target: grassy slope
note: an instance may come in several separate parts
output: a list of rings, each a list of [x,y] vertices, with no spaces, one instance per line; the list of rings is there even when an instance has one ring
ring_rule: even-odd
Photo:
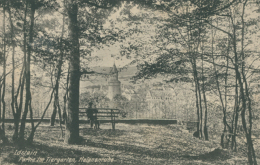
[[[58,160],[51,159],[55,161],[46,163],[47,157],[54,158],[75,158],[76,162],[71,164],[87,164],[85,163],[79,163],[79,159],[83,157],[90,161],[88,164],[193,164],[246,164],[246,156],[241,152],[233,153],[218,149],[218,141],[210,141],[206,142],[192,137],[192,134],[184,131],[175,125],[162,126],[158,125],[150,125],[142,124],[138,125],[118,124],[117,123],[115,132],[111,130],[111,124],[102,124],[100,130],[91,130],[88,125],[81,125],[80,134],[85,140],[81,145],[64,145],[62,138],[60,138],[60,129],[58,126],[52,127],[45,125],[39,127],[36,133],[33,146],[26,146],[25,151],[37,151],[36,156],[32,155],[29,157],[34,158],[43,158],[45,162],[41,163],[30,162],[22,163],[18,160],[24,156],[14,155],[16,148],[12,145],[1,146],[1,155],[0,164],[54,164]],[[87,158],[109,158],[113,159],[112,163],[96,163]],[[14,131],[10,129],[6,132],[11,140],[11,133]],[[68,163],[59,163],[62,164],[70,164]],[[103,159],[95,159],[99,161]]]

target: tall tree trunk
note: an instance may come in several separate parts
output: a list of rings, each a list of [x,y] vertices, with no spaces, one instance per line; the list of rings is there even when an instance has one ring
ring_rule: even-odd
[[[55,121],[57,112],[56,99],[57,98],[54,98],[53,105],[53,109],[50,121],[50,125],[53,126],[55,125]],[[55,95],[56,97],[56,94]]]
[[[9,142],[8,141],[8,140],[5,135],[5,107],[6,109],[5,103],[5,99],[6,77],[6,39],[5,34],[6,36],[5,29],[5,17],[6,5],[6,1],[4,0],[3,5],[3,47],[4,45],[3,52],[3,72],[2,79],[3,77],[2,88],[2,95],[1,99],[3,108],[2,119],[2,125],[0,129],[0,137],[3,141],[5,143]]]
[[[24,135],[26,119],[28,111],[30,107],[31,98],[30,85],[30,68],[31,50],[32,49],[31,47],[33,43],[33,34],[34,22],[35,6],[35,2],[33,1],[31,1],[31,12],[30,19],[31,21],[29,33],[29,42],[26,59],[25,73],[26,85],[25,84],[26,90],[26,96],[24,112],[22,117],[20,131],[19,135],[19,139],[22,141],[24,141]],[[33,120],[32,123],[32,127],[34,127],[33,124]],[[25,44],[26,46],[26,43]]]
[[[28,67],[27,68],[26,83],[26,100],[29,99],[27,104],[27,101],[25,103],[25,111],[28,111],[28,108],[30,112],[31,126],[31,132],[27,140],[27,142],[32,143],[34,135],[35,129],[34,130],[33,112],[31,104],[32,100],[30,86],[30,71],[31,55],[33,40],[34,33],[34,29],[35,11],[35,1],[31,1],[30,5],[31,5],[30,21],[29,38],[28,52],[27,57],[27,63]],[[27,105],[28,103],[27,107],[26,108],[26,103]]]
[[[65,18],[65,17],[63,14],[63,19],[62,32],[60,42],[59,41],[60,47],[60,56],[58,64],[58,72],[55,88],[55,93],[56,107],[58,108],[59,122],[60,127],[61,131],[61,137],[63,137],[63,135],[62,122],[63,118],[62,120],[61,110],[59,102],[59,86],[62,69],[63,59],[63,47],[62,49],[63,43],[64,28],[65,20],[64,22]],[[65,0],[64,3],[65,5]]]
[[[26,58],[26,34],[25,29],[26,31],[26,27],[27,21],[26,23],[27,11],[27,2],[24,11],[24,16],[23,21],[24,19],[23,30],[24,36],[23,45],[24,59],[23,64],[20,75],[19,81],[19,85],[18,85],[16,94],[12,103],[16,110],[16,112],[14,112],[14,128],[13,141],[16,142],[17,142],[19,135],[19,126],[22,109],[23,101],[23,95],[25,80],[25,76]],[[12,21],[11,17],[12,19],[10,8],[9,9],[9,16],[11,28],[13,29],[13,25]],[[19,94],[19,106],[17,100],[17,98]],[[14,69],[14,66],[13,67]]]
[[[2,98],[2,82],[0,82],[0,125],[2,121],[2,100],[1,102]],[[2,76],[1,77],[2,79]]]
[[[249,126],[247,127],[245,116],[245,109],[242,110],[241,114],[244,131],[246,135],[248,151],[248,160],[250,164],[256,165],[257,163],[256,159],[255,152],[253,145],[251,134],[252,126],[252,116],[251,99],[249,93],[248,84],[247,86],[247,81],[244,70],[245,63],[244,44],[245,23],[244,20],[245,9],[247,4],[247,0],[245,0],[243,3],[243,7],[241,19],[242,21],[242,31],[241,48],[242,66],[241,73],[244,85],[245,91],[245,104],[247,105],[248,113],[248,120]]]
[[[243,128],[246,136],[247,142],[248,152],[247,150],[248,158],[248,163],[251,164],[255,165],[257,164],[254,151],[253,145],[251,137],[251,124],[252,119],[250,114],[251,110],[251,101],[249,97],[247,97],[247,91],[248,93],[246,78],[245,80],[244,74],[242,69],[241,73],[240,73],[238,65],[239,63],[237,49],[236,40],[237,42],[236,35],[236,30],[234,27],[233,32],[233,45],[235,57],[235,66],[236,76],[238,81],[242,103],[241,117],[242,121]],[[247,123],[245,118],[246,108],[248,107],[249,113],[249,121],[250,125],[248,130],[247,126]],[[248,106],[247,106],[247,102],[248,102]],[[245,91],[246,93],[246,94],[244,93]],[[242,78],[241,76],[242,73]],[[244,87],[245,84],[245,89]],[[243,78],[243,82],[242,80]]]
[[[222,106],[223,116],[223,121],[224,127],[223,132],[221,136],[221,144],[222,148],[227,148],[229,142],[227,141],[228,137],[227,138],[227,133],[226,129],[228,128],[228,134],[232,132],[229,131],[231,131],[231,127],[230,126],[227,122],[226,105],[225,107],[222,95],[220,88],[219,80],[218,77],[218,73],[216,67],[214,55],[214,49],[213,45],[214,41],[213,30],[212,32],[212,43],[211,45],[212,49],[211,47],[212,52],[211,53],[213,63],[214,73],[215,75],[217,88],[219,96],[220,101]],[[225,139],[227,140],[224,140]]]
[[[13,115],[14,117],[16,113],[15,110],[15,100],[14,102],[15,98],[14,93],[15,92],[14,90],[15,86],[14,82],[15,72],[15,48],[14,33],[14,27],[13,25],[11,11],[9,5],[10,2],[8,2],[8,9],[9,19],[11,34],[10,33],[12,48],[12,83],[11,96],[12,94],[11,106]]]
[[[66,80],[66,90],[63,98],[64,102],[64,107],[62,117],[64,121],[65,125],[67,121],[67,103],[68,95],[69,81],[70,73],[69,75],[70,71],[70,67],[69,65],[68,72]]]
[[[2,94],[1,98],[3,111],[2,116],[2,125],[3,133],[5,133],[4,122],[5,124],[5,95],[6,79],[6,39],[5,35],[6,37],[5,26],[5,11],[6,5],[5,7],[6,3],[5,0],[4,0],[3,5],[3,72],[2,79],[3,77],[2,88]]]
[[[77,16],[78,12],[78,6],[77,2],[73,0],[69,0],[69,2],[67,5],[68,14],[69,22],[69,35],[71,47],[70,56],[70,62],[69,60],[70,70],[69,84],[68,95],[69,93],[68,100],[68,114],[67,118],[65,136],[65,141],[63,142],[70,144],[76,144],[80,143],[79,138],[79,118],[78,114],[79,110],[79,91],[80,73],[79,66],[80,68],[80,64],[79,43],[79,33]]]
[[[19,144],[23,143],[24,139],[25,138],[19,138],[20,135],[19,130],[19,126],[22,109],[23,101],[23,94],[25,81],[25,77],[26,59],[26,55],[27,51],[26,44],[26,28],[27,20],[26,22],[27,13],[27,9],[28,5],[26,0],[26,2],[24,12],[24,16],[23,21],[24,19],[23,28],[23,47],[24,57],[23,66],[20,75],[19,83],[15,98],[14,99],[14,103],[16,108],[16,112],[14,116],[14,124],[15,130],[13,136],[13,140],[14,142]],[[18,103],[17,100],[18,94],[20,98],[19,105],[18,107]],[[23,134],[25,133],[20,133]]]
[[[14,116],[14,126],[15,130],[13,136],[13,141],[15,141],[15,143],[18,138],[18,135],[20,119],[22,110],[23,100],[23,95],[25,80],[24,72],[25,66],[26,65],[25,60],[23,66],[23,67],[21,71],[19,82],[19,84],[16,94],[14,101],[16,110],[16,112]],[[19,105],[18,107],[17,97],[20,93],[20,98]]]
[[[231,127],[232,131],[233,135],[232,134],[231,148],[232,150],[236,151],[236,144],[237,128],[238,123],[239,111],[239,99],[238,84],[237,77],[236,75],[235,94],[235,101],[233,114],[232,121],[232,129]]]
[[[1,102],[2,98],[2,82],[0,82],[0,124],[2,121],[2,100]],[[2,80],[2,76],[3,76],[2,74],[1,78]]]
[[[197,117],[197,131],[192,135],[199,138],[202,136],[201,125],[201,107],[200,90],[198,82],[197,71],[196,63],[196,59],[195,54],[192,54],[192,48],[190,43],[188,42],[187,43],[189,56],[193,71],[193,75],[195,86],[195,95],[196,99]],[[191,21],[189,18],[189,25],[187,27],[188,32],[187,33],[188,37],[188,41],[193,41],[192,40],[191,29]],[[188,8],[187,9],[188,11]]]
[[[193,75],[194,79],[195,85],[195,87],[196,106],[197,108],[197,116],[198,120],[197,125],[197,131],[195,136],[201,138],[203,137],[202,132],[202,116],[201,118],[202,112],[201,95],[199,82],[197,74],[196,60],[193,56],[192,58]]]
[[[14,119],[14,127],[15,129],[13,137],[13,141],[17,141],[16,140],[18,137],[19,121],[21,112],[21,110],[19,114],[19,109],[17,103],[17,94],[16,96],[14,95],[15,91],[14,89],[15,89],[14,79],[15,75],[15,49],[14,32],[14,28],[12,18],[11,10],[9,5],[10,1],[9,0],[8,7],[9,21],[11,29],[11,34],[12,52],[12,92],[11,90],[12,96],[11,106],[12,110]],[[22,73],[21,73],[20,82],[19,80],[18,92],[21,85],[21,81]],[[23,64],[22,72],[23,72],[24,65]]]
[[[235,151],[236,151],[236,135],[238,119],[238,115],[239,107],[238,100],[239,96],[238,91],[238,86],[237,79],[234,80],[236,80],[235,85],[235,97],[234,95],[235,101],[233,115],[231,123],[231,126],[227,126],[228,128],[231,127],[231,129],[230,133],[232,133],[231,145],[231,149]],[[229,65],[229,61],[230,43],[230,38],[228,35],[228,44],[227,48],[226,63],[225,81],[225,98],[224,96],[225,103],[225,113],[227,109],[227,93],[228,81]],[[227,128],[224,128],[224,132],[226,129]],[[226,114],[225,115],[226,117]],[[226,121],[226,118],[225,119]]]
[[[59,104],[59,86],[62,68],[63,60],[63,43],[64,27],[65,21],[65,17],[63,14],[63,21],[62,28],[61,37],[58,44],[60,45],[60,54],[57,66],[56,65],[57,71],[57,75],[55,85],[55,92],[54,105],[53,109],[54,107],[53,113],[51,117],[51,126],[54,126],[54,122],[56,117],[57,110],[58,108],[58,113],[60,121],[60,127],[61,125],[61,119],[62,121],[61,110]],[[65,0],[64,3],[65,5]]]
[[[243,81],[245,84],[245,90],[248,108],[248,114],[249,112],[248,118],[249,126],[246,131],[245,127],[246,129],[246,124],[245,113],[242,111],[241,115],[242,117],[243,126],[246,134],[247,143],[248,151],[248,159],[251,160],[252,158],[252,164],[256,165],[257,163],[256,159],[255,152],[253,145],[252,138],[252,132],[251,134],[252,128],[252,116],[251,99],[248,90],[249,90],[248,87],[246,77],[244,72],[242,72]]]
[[[199,123],[200,119],[200,112],[198,98],[198,89],[197,91],[198,87],[197,89],[197,84],[195,81],[195,94],[196,102],[197,116],[197,121],[198,119],[197,124],[197,133],[199,136],[200,128],[200,121]]]
[[[203,60],[204,62],[203,53],[203,47],[202,50],[201,58],[202,62],[202,89],[204,104],[205,109],[204,116],[204,136],[205,140],[209,140],[208,136],[207,123],[207,104],[206,93],[205,88],[204,73],[204,69]]]
[[[193,63],[193,67],[194,77],[197,88],[198,105],[199,109],[199,119],[198,117],[199,121],[199,137],[202,138],[203,138],[202,119],[203,114],[202,111],[202,106],[201,91],[200,84],[198,78],[198,73],[196,64],[196,60],[195,58],[197,57],[192,57],[194,58]]]
[[[27,63],[26,59],[27,53],[27,40],[26,42],[27,38],[26,30],[27,22],[26,20],[27,16],[27,11],[28,5],[27,1],[25,1],[26,5],[25,3],[24,17],[23,32],[24,33],[23,36],[23,44],[24,60],[24,65],[23,82],[24,83],[23,86],[25,84],[26,78]],[[25,122],[27,114],[25,115],[23,114],[21,122],[20,130],[18,136],[17,141],[19,145],[22,145],[24,142],[24,138]],[[22,92],[24,88],[24,86],[21,87],[20,100],[20,107],[22,111],[22,104],[23,106],[22,100],[23,102],[22,98],[23,98]]]
[[[204,59],[203,58],[204,48],[204,44],[202,40],[201,34],[202,28],[202,24],[201,17],[198,22],[198,40],[197,53],[198,51],[199,45],[201,45],[201,51],[202,69],[201,77],[202,81],[202,86],[201,90],[199,88],[199,93],[202,90],[203,97],[204,103],[204,127],[203,124],[203,115],[202,106],[203,108],[201,101],[202,103],[201,95],[199,95],[200,99],[201,115],[200,117],[201,121],[201,135],[202,139],[204,134],[205,141],[206,140],[208,140],[207,119],[207,106],[206,93],[205,89],[204,74],[204,68],[203,63]],[[199,6],[201,9],[202,5],[201,1],[199,1],[199,2]],[[199,84],[199,80],[198,79],[198,84]],[[201,85],[197,86],[199,87]]]
[[[232,124],[232,130],[233,134],[232,139],[231,148],[235,151],[237,150],[236,145],[237,128],[238,123],[239,109],[239,105],[238,101],[239,97],[238,92],[238,84],[236,79],[235,95],[235,102],[233,115]]]

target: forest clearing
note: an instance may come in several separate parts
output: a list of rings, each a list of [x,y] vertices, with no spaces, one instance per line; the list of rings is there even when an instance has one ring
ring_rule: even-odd
[[[84,140],[81,145],[65,145],[61,136],[61,131],[59,126],[52,127],[48,125],[42,124],[38,129],[35,135],[35,143],[19,150],[12,145],[1,146],[1,165],[8,164],[61,164],[136,164],[190,164],[194,165],[219,164],[235,164],[239,165],[243,164],[247,164],[247,157],[245,148],[245,145],[240,144],[238,151],[234,153],[230,151],[220,148],[219,139],[204,141],[194,137],[180,125],[158,125],[136,124],[132,125],[119,123],[117,126],[115,131],[111,130],[111,124],[102,124],[100,130],[94,130],[89,128],[89,125],[83,124],[80,127],[80,134]],[[260,142],[254,146],[256,146],[256,155],[259,155]],[[11,136],[12,131],[6,130],[7,136]],[[41,158],[43,162],[35,162]]]

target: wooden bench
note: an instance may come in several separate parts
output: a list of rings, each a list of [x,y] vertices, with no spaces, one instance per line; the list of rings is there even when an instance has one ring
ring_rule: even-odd
[[[115,130],[115,118],[119,116],[120,111],[119,109],[103,108],[93,108],[98,110],[98,112],[97,113],[93,113],[93,116],[96,117],[98,122],[100,123],[99,120],[101,118],[109,118],[111,121],[112,125],[112,129]],[[87,109],[89,108],[79,108],[79,116],[87,116]]]

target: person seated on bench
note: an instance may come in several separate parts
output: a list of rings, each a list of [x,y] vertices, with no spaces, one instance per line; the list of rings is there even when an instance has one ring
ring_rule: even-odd
[[[97,116],[98,110],[92,107],[93,103],[91,102],[90,101],[89,106],[86,113],[87,113],[87,117],[89,118],[91,127],[92,129],[95,122],[95,126],[94,129],[99,129],[99,122],[97,120]]]

